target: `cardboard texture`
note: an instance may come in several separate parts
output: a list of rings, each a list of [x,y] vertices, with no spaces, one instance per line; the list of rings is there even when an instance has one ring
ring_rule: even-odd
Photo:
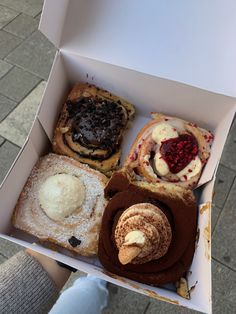
[[[129,1],[109,2],[108,0],[96,1],[49,0],[44,2],[44,8],[39,28],[58,48],[44,95],[32,128],[26,142],[0,188],[1,215],[0,226],[1,237],[37,251],[81,270],[137,292],[168,302],[211,314],[211,216],[211,204],[215,174],[223,148],[235,111],[236,98],[225,96],[232,94],[230,85],[219,88],[218,81],[209,86],[212,75],[210,69],[215,67],[215,60],[209,60],[205,76],[195,72],[203,57],[208,58],[211,50],[222,43],[215,40],[210,52],[201,45],[202,50],[198,60],[179,58],[179,46],[175,46],[179,40],[183,43],[183,49],[188,47],[182,37],[191,35],[193,30],[198,42],[206,43],[207,36],[211,37],[212,26],[208,34],[201,32],[196,26],[190,30],[186,27],[193,24],[190,18],[186,19],[188,11],[193,13],[194,9],[187,1],[180,1],[177,8],[172,2],[171,9],[165,4],[154,1]],[[135,105],[137,112],[132,128],[125,134],[122,159],[126,155],[137,133],[150,118],[150,111],[156,111],[184,118],[197,123],[204,128],[208,128],[216,135],[212,148],[212,154],[200,180],[198,193],[199,199],[199,237],[193,262],[188,277],[189,287],[193,287],[190,300],[184,299],[177,295],[171,286],[164,288],[152,287],[110,274],[102,268],[98,260],[74,255],[62,249],[55,251],[39,244],[33,245],[36,239],[11,227],[11,216],[19,195],[36,161],[48,151],[60,110],[72,85],[77,82],[87,82],[92,83],[124,98]],[[175,49],[177,56],[170,62],[170,55],[165,55],[166,49]],[[166,36],[172,32],[173,27],[176,35],[175,42],[170,42]],[[185,52],[190,56],[197,42]],[[212,91],[205,90],[190,85],[200,86]],[[214,12],[220,9],[219,5],[214,8]],[[200,21],[200,17],[194,16],[196,21]],[[170,20],[174,21],[170,28],[169,24]],[[173,65],[177,59],[180,64]],[[204,11],[203,21],[207,18]],[[170,13],[167,18],[164,13]],[[207,26],[203,23],[202,29]],[[216,93],[223,92],[227,95]]]

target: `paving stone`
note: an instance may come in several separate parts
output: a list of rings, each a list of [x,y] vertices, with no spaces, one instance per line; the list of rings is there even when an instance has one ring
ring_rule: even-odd
[[[1,254],[8,258],[12,257],[14,255],[18,252],[23,249],[23,247],[19,245],[4,239],[1,239],[0,237],[0,256]]]
[[[4,58],[5,57],[15,48],[23,41],[21,39],[9,33],[4,31],[5,30],[0,30],[0,58]]]
[[[15,109],[0,125],[0,135],[19,146],[22,146],[30,130],[33,121],[44,91],[47,82],[41,82]]]
[[[0,136],[0,147],[2,145],[5,139]]]
[[[108,287],[109,289],[109,299],[108,306],[105,310],[104,308],[103,314],[123,314],[144,313],[145,310],[150,300],[148,297],[131,291],[127,289],[111,284],[110,283]]]
[[[15,159],[16,156],[19,151],[19,147],[16,146],[7,141],[5,143],[0,146],[0,183],[1,183],[10,167]]]
[[[4,29],[5,30],[12,34],[24,39],[27,37],[37,29],[38,25],[38,21],[32,17],[24,14],[20,14],[19,16],[15,18],[12,22],[7,25]]]
[[[43,3],[43,0],[0,0],[0,4],[1,4],[8,7],[20,12],[33,16],[35,16],[41,11]]]
[[[0,122],[16,107],[17,103],[2,95],[0,95]]]
[[[215,261],[212,261],[213,285],[213,314],[229,314],[236,313],[236,305],[235,301],[236,297],[236,284],[235,286],[236,278],[236,273],[230,270],[226,267]],[[200,312],[183,308],[178,307],[167,303],[152,299],[150,299],[150,304],[145,314],[167,314],[165,313],[172,314],[189,314],[200,313]]]
[[[227,166],[236,171],[236,119],[235,119],[230,131],[230,132],[225,145],[221,160],[221,163]]]
[[[236,313],[236,284],[235,286],[236,278],[236,273],[226,267],[222,265],[216,261],[212,261],[213,284],[213,314],[229,314]]]
[[[184,308],[174,305],[164,302],[153,299],[150,299],[150,305],[149,305],[145,314],[168,314],[194,314],[201,313],[198,311],[192,310]]]
[[[2,60],[0,60],[0,80],[12,67],[12,65]]]
[[[40,79],[34,75],[22,69],[15,67],[7,73],[0,81],[0,93],[11,99],[15,101],[20,101],[39,83]]]
[[[41,17],[41,12],[34,18],[39,22]]]
[[[216,226],[216,224],[222,210],[223,209],[219,207],[214,204],[212,204],[212,226],[211,231],[212,235]]]
[[[217,171],[216,180],[214,188],[214,194],[213,203],[222,208],[224,205],[228,194],[232,185],[233,181],[235,177],[235,172],[224,166],[220,164]]]
[[[7,259],[4,255],[0,254],[0,264],[6,261]]]
[[[236,270],[236,252],[235,237],[236,223],[235,225],[236,217],[236,212],[235,208],[236,200],[236,180],[235,180],[230,192],[223,210],[218,221],[213,234],[212,253],[213,257],[225,264]]]
[[[15,12],[17,11],[11,9],[4,6],[1,6],[0,4],[0,28],[2,28],[14,19],[19,13],[20,12]]]
[[[48,77],[54,57],[56,51],[55,47],[51,44],[43,34],[37,31],[31,35],[20,45],[8,55],[6,59],[11,63],[18,65],[46,80]]]

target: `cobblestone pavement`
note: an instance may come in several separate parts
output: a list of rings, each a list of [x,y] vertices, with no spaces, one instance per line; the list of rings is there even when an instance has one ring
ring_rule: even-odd
[[[43,0],[0,0],[0,180],[1,182],[22,145],[31,125],[36,110],[41,98],[54,56],[55,50],[51,43],[37,30]],[[217,174],[214,203],[212,216],[213,224],[212,266],[213,270],[213,313],[236,313],[236,247],[235,243],[236,237],[235,229],[236,213],[235,209],[236,199],[236,124],[234,120],[224,151]],[[153,314],[158,313],[193,313],[194,311],[182,309],[141,295],[113,285],[109,285],[111,295],[109,305],[103,313],[139,313]],[[22,248],[4,240],[0,240],[0,263]]]

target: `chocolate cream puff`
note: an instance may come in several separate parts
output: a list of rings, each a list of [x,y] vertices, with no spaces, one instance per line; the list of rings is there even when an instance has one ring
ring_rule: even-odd
[[[174,283],[182,277],[191,265],[195,249],[195,244],[197,229],[197,205],[196,200],[192,191],[172,183],[163,182],[154,184],[140,181],[131,181],[128,173],[122,170],[113,174],[113,175],[105,189],[105,196],[111,197],[103,215],[102,224],[99,239],[99,243],[98,256],[104,268],[113,273],[146,284],[158,285],[170,283]]]
[[[91,169],[86,165],[81,164],[71,158],[54,154],[50,154],[41,158],[32,171],[19,197],[12,219],[13,225],[17,228],[25,231],[37,237],[43,241],[49,241],[80,254],[86,256],[92,256],[97,254],[98,243],[98,239],[103,211],[107,203],[104,197],[104,188],[107,181],[106,176],[95,170]]]
[[[210,150],[214,137],[211,132],[201,128],[195,124],[175,117],[166,116],[158,113],[153,113],[152,116],[153,119],[142,128],[132,146],[125,163],[124,167],[131,171],[137,179],[153,183],[166,181],[175,183],[175,184],[189,188],[195,188],[200,178],[202,171],[210,156]]]
[[[53,142],[53,152],[69,156],[98,170],[108,175],[118,167],[121,154],[121,144],[124,132],[128,126],[129,122],[133,119],[135,111],[133,105],[118,97],[93,85],[85,84],[79,84],[74,86],[62,110],[55,132]]]

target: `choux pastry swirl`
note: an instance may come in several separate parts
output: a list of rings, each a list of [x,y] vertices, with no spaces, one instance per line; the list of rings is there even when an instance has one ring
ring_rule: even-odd
[[[123,169],[114,173],[105,188],[105,196],[110,198],[103,215],[99,238],[98,255],[100,261],[106,270],[117,275],[147,284],[158,285],[177,282],[188,271],[192,261],[195,249],[195,242],[197,231],[197,217],[198,209],[196,199],[192,191],[172,183],[149,183],[141,181],[134,181],[128,172]]]
[[[125,210],[119,219],[115,231],[115,239],[116,245],[119,251],[119,261],[123,264],[131,263],[134,264],[142,264],[152,260],[156,260],[165,255],[171,242],[172,234],[170,223],[165,215],[158,207],[148,203],[140,203],[132,206]]]

